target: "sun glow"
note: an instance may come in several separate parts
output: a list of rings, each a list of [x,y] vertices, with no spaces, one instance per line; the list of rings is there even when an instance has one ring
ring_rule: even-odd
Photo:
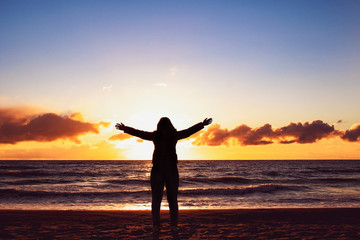
[[[141,142],[137,142],[135,138],[133,138],[129,141],[131,141],[131,146],[130,144],[125,152],[127,159],[140,160],[151,160],[152,158],[152,154],[154,147],[152,142],[146,141]]]
[[[129,122],[122,122],[126,125],[137,129],[151,132],[156,130],[157,124],[160,118],[165,116],[170,118],[174,126],[178,130],[182,130],[192,126],[198,122],[186,117],[179,117],[175,115],[171,114],[164,114],[160,112],[148,111],[146,110],[130,116]],[[129,139],[112,141],[116,148],[121,150],[123,155],[128,159],[139,160],[151,160],[154,147],[153,143],[150,141],[143,140],[136,137],[130,137]],[[179,160],[184,159],[204,159],[202,154],[198,151],[194,151],[194,148],[199,148],[190,143],[194,140],[188,139],[178,141],[177,148],[178,156]]]

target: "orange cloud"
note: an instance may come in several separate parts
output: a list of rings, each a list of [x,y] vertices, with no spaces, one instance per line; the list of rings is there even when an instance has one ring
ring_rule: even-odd
[[[31,115],[29,112],[23,111],[27,108],[0,108],[0,144],[15,144],[24,141],[31,141],[48,142],[60,139],[68,139],[77,143],[79,143],[78,136],[90,133],[98,134],[100,125],[107,126],[109,123],[104,122],[98,123],[90,123],[84,121],[80,113],[77,113],[70,116],[63,116],[53,113],[46,113],[36,116]]]
[[[132,136],[128,134],[122,133],[118,133],[120,134],[112,135],[111,138],[110,136],[108,140],[114,141],[119,140],[121,141],[124,140],[131,138]]]
[[[294,142],[301,143],[313,143],[324,138],[328,138],[331,137],[336,136],[340,133],[333,128],[335,127],[330,125],[320,120],[316,120],[311,123],[305,122],[304,124],[300,123],[294,124],[296,123],[290,123],[289,125],[275,130],[275,138],[290,138],[293,140],[281,140],[280,143],[290,143]]]
[[[257,128],[252,128],[244,124],[236,127],[233,130],[221,129],[220,125],[216,124],[209,127],[206,131],[201,134],[194,136],[195,141],[192,143],[195,145],[206,145],[211,146],[228,145],[232,140],[239,144],[244,146],[249,145],[264,145],[276,142],[282,144],[299,143],[303,144],[308,143],[314,143],[324,138],[331,138],[339,136],[343,139],[349,141],[360,141],[360,125],[345,132],[339,130],[335,130],[333,126],[326,123],[320,120],[317,120],[312,122],[298,123],[291,123],[288,125],[274,130],[269,123]]]
[[[360,124],[358,124],[351,128],[352,129],[346,130],[346,131],[342,137],[341,138],[347,141],[351,142],[360,141]]]
[[[223,144],[227,144],[227,141],[230,136],[230,135],[227,129],[221,129],[219,124],[214,124],[209,127],[206,131],[201,134],[200,133],[192,136],[190,137],[195,137],[195,141],[192,143],[195,145],[202,145],[217,146]]]

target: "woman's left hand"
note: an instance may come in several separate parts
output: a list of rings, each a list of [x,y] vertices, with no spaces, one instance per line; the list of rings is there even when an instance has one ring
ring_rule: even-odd
[[[205,118],[203,122],[204,127],[205,126],[208,125],[212,123],[212,118]]]

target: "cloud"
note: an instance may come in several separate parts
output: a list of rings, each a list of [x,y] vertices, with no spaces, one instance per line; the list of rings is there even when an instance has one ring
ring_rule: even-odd
[[[200,135],[200,134],[193,135],[192,137],[195,137],[195,141],[192,143],[195,145],[202,145],[217,146],[223,144],[227,144],[227,141],[230,136],[228,130],[226,129],[221,129],[219,124],[215,124],[210,126],[207,130]]]
[[[67,139],[75,142],[80,143],[77,137],[89,133],[99,134],[99,126],[109,126],[108,122],[93,123],[85,122],[80,113],[76,113],[69,116],[63,116],[53,113],[46,113],[38,115],[31,114],[31,110],[23,107],[19,108],[13,107],[15,108],[0,108],[0,144],[15,144],[24,141],[31,141],[48,142],[60,139]]]
[[[354,125],[351,129],[345,131],[345,132],[341,138],[346,141],[352,142],[359,141],[360,141],[360,124],[356,124],[358,125]]]
[[[129,139],[133,137],[134,136],[124,133],[118,133],[120,134],[112,135],[112,136],[108,138],[108,140],[113,141],[121,141]],[[143,142],[143,140],[139,138],[137,138],[136,141],[139,142]]]
[[[339,136],[343,139],[349,141],[360,141],[360,125],[356,126],[356,127],[345,132],[339,130],[335,130],[333,126],[326,123],[320,120],[317,120],[312,122],[298,123],[291,123],[281,128],[273,129],[269,123],[257,128],[252,128],[243,124],[231,130],[223,129],[217,124],[212,125],[205,131],[193,137],[196,140],[192,141],[194,145],[206,145],[210,146],[229,145],[231,142],[245,146],[250,145],[262,145],[271,144],[275,142],[282,144],[301,143],[299,144],[314,143],[325,138],[331,138]]]
[[[77,112],[70,115],[70,117],[71,119],[79,121],[84,121],[84,119],[81,113]]]
[[[114,141],[119,140],[121,141],[124,140],[131,138],[132,136],[128,134],[124,133],[118,133],[120,134],[112,135],[111,138],[110,136],[108,140]]]
[[[311,123],[305,122],[304,124],[300,123],[294,124],[296,123],[290,123],[289,125],[275,130],[275,138],[281,139],[280,143],[289,143],[293,142],[302,143],[313,143],[324,138],[332,137],[332,135],[336,136],[337,132],[335,131],[334,126],[330,126],[330,125],[320,120],[316,120]],[[292,140],[285,140],[289,138]]]
[[[274,133],[270,124],[265,124],[264,126],[257,128],[253,129],[249,129],[243,137],[237,130],[237,128],[232,131],[232,135],[236,138],[243,144],[241,145],[263,145],[272,143],[271,138],[273,137]]]
[[[246,125],[241,125],[232,130],[221,129],[219,124],[214,124],[213,126],[209,127],[207,131],[200,135],[198,135],[193,143],[195,145],[207,145],[211,146],[228,145],[231,139],[235,140],[238,143],[242,145],[263,145],[272,143],[271,138],[273,137],[274,133],[271,127],[268,123],[261,127],[253,129]]]

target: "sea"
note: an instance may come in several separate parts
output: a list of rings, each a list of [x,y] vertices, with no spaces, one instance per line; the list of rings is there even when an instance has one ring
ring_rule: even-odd
[[[180,209],[232,209],[255,208],[325,208],[360,207],[360,160],[233,160],[229,161],[225,160],[195,160],[193,161],[179,161],[178,165],[180,177],[180,183],[178,199]],[[47,210],[136,210],[151,209],[150,173],[152,165],[151,161],[139,161],[135,160],[119,161],[12,161],[0,161],[0,209]],[[166,190],[162,202],[162,209],[167,209]]]

